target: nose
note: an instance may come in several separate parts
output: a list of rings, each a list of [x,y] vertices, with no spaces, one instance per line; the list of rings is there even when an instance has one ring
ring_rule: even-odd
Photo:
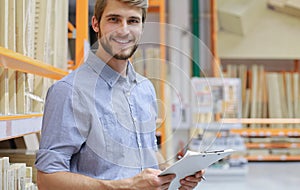
[[[125,20],[121,22],[120,26],[117,31],[118,31],[119,34],[125,35],[129,33],[129,28],[128,24],[126,20]]]

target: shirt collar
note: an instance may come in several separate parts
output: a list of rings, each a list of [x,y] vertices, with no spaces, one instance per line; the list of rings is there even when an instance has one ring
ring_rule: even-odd
[[[109,86],[112,87],[114,86],[121,76],[119,73],[114,70],[108,65],[101,60],[98,56],[96,56],[94,52],[90,51],[86,62],[102,79],[104,79]],[[130,61],[128,61],[127,68],[127,76],[129,80],[129,82],[138,82],[139,77],[136,76],[136,73]]]

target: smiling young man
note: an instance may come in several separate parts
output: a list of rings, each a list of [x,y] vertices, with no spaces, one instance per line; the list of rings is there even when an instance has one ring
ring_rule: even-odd
[[[157,157],[157,148],[155,136],[155,122],[157,114],[156,98],[154,89],[150,81],[135,72],[128,59],[132,56],[137,48],[143,29],[148,4],[147,0],[96,0],[95,11],[92,21],[93,30],[97,33],[99,46],[95,52],[90,52],[87,60],[81,67],[53,85],[48,92],[45,106],[40,149],[37,154],[36,167],[38,171],[38,186],[40,190],[47,189],[81,189],[148,189],[168,189],[170,182],[174,179],[175,175],[158,176],[161,172],[158,167]],[[193,189],[201,179],[203,172],[199,171],[198,173],[181,180],[181,189]]]

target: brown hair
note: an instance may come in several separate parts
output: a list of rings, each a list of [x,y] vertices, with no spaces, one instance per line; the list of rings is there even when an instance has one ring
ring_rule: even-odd
[[[117,0],[119,1],[128,4],[132,6],[134,6],[142,8],[142,22],[144,23],[146,18],[146,14],[148,6],[148,0]],[[94,15],[99,23],[101,20],[102,15],[107,4],[107,0],[96,0],[96,2],[94,8]]]

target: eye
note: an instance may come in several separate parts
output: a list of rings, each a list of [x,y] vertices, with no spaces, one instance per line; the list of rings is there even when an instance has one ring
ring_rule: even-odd
[[[116,17],[110,17],[109,19],[108,17],[108,22],[110,22],[114,23],[118,22],[119,19]]]
[[[128,24],[139,24],[140,22],[140,20],[138,19],[129,19],[128,22]]]

